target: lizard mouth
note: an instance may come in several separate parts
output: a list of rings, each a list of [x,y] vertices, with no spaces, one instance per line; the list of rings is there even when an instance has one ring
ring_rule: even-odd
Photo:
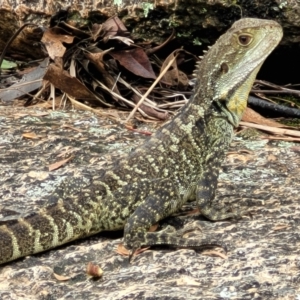
[[[225,101],[215,101],[214,104],[215,109],[219,112],[218,114],[219,116],[221,111],[221,116],[227,120],[233,127],[237,127],[238,126],[244,111],[244,108],[240,107],[237,109],[232,110],[228,109],[228,103]],[[240,100],[239,103],[242,103]]]

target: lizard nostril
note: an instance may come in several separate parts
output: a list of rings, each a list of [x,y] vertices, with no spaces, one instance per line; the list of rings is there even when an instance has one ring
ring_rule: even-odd
[[[224,74],[228,73],[229,69],[228,64],[226,63],[222,63],[221,66],[221,70],[222,74]]]

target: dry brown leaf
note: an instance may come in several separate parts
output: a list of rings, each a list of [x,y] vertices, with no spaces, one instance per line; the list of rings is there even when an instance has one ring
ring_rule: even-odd
[[[126,37],[118,36],[108,36],[108,38],[106,39],[111,40],[116,40],[120,41],[129,46],[135,43],[134,42],[134,41]]]
[[[96,41],[100,35],[101,35],[103,31],[103,27],[102,24],[100,24],[94,23],[92,26],[91,33],[91,37],[93,41]]]
[[[276,230],[274,231],[285,229],[291,227],[289,225],[285,224],[280,224],[276,225],[274,228],[273,226],[273,230]]]
[[[272,162],[277,160],[277,157],[275,155],[271,154],[269,154],[268,157],[268,161],[271,161]]]
[[[206,250],[202,252],[201,253],[201,254],[209,256],[215,256],[225,259],[229,258],[228,257],[227,255],[221,252],[214,250]]]
[[[126,248],[123,243],[119,243],[121,244],[118,244],[118,246],[116,250],[117,253],[123,256],[129,256],[131,252],[131,251]],[[133,255],[134,256],[138,255],[139,254],[144,252],[150,248],[151,247],[144,247],[146,248],[141,248],[135,251]]]
[[[72,279],[70,277],[62,275],[59,275],[55,273],[53,273],[54,276],[57,280],[62,281],[66,281]]]
[[[55,170],[59,168],[63,165],[69,161],[74,157],[72,156],[68,158],[55,163],[48,166],[49,171],[51,171]]]
[[[73,43],[74,37],[74,36],[67,35],[67,31],[66,33],[62,28],[55,27],[53,28],[48,28],[44,33],[42,40],[47,50],[49,55],[54,61],[56,57],[58,57],[62,58],[66,50],[67,49],[63,46],[63,42],[69,44]]]
[[[262,116],[253,110],[251,108],[247,107],[243,115],[242,120],[246,122],[250,122],[262,125],[265,125],[274,127],[278,127],[278,128],[282,127],[286,127],[286,126],[275,121],[270,119],[268,119]]]
[[[170,68],[163,77],[163,79],[164,83],[169,84],[167,85],[174,86],[187,87],[189,83],[189,80],[186,74],[178,69],[177,62],[175,59]],[[165,69],[165,68],[172,59],[181,51],[183,51],[181,49],[173,51],[165,60],[161,68],[161,71]]]
[[[71,77],[68,73],[57,66],[53,64],[50,64],[43,80],[47,80],[51,83],[57,88],[61,90],[71,96],[77,99],[92,100],[96,100],[95,96],[76,78],[75,77]]]
[[[121,244],[118,244],[116,251],[117,253],[123,256],[128,256],[130,255],[130,251],[125,247],[123,243],[119,243]]]
[[[95,53],[87,53],[86,56],[96,67],[98,69],[102,79],[105,85],[111,90],[119,95],[121,95],[118,88],[116,84],[116,79],[108,72],[104,62],[103,59],[104,55],[108,53],[108,52],[112,50],[110,49],[104,51]],[[119,100],[116,96],[112,96],[118,103]]]
[[[124,35],[128,33],[128,31],[124,24],[123,23],[117,16],[113,16],[107,20],[102,24],[102,28],[101,32],[103,32],[104,37],[106,37],[118,35]]]
[[[123,243],[119,243],[116,252],[124,256],[129,256],[131,252],[131,251],[126,248]],[[149,249],[151,247],[144,247],[144,248],[137,249],[133,255],[134,256],[135,256]],[[158,222],[150,227],[148,231],[151,232],[155,232],[157,229],[159,225]]]
[[[151,64],[147,55],[143,49],[141,48],[133,48],[135,49],[117,51],[113,51],[109,53],[114,59],[115,59],[124,67],[129,71],[136,75],[141,77],[146,78],[156,79],[156,76],[152,68]]]
[[[39,137],[33,132],[26,132],[28,133],[24,133],[21,135],[25,138],[32,139],[38,139]]]

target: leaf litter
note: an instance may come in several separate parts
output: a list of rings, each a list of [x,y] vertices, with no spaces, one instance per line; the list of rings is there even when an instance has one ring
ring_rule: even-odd
[[[27,105],[56,109],[73,107],[118,119],[118,115],[105,114],[104,108],[112,108],[122,111],[131,111],[124,122],[127,123],[133,118],[147,122],[166,120],[185,104],[191,94],[193,86],[193,75],[183,71],[182,67],[189,61],[200,62],[199,58],[183,49],[173,50],[163,61],[156,56],[157,51],[164,49],[175,36],[174,30],[162,45],[152,45],[148,43],[132,40],[129,32],[121,20],[116,16],[110,18],[102,23],[95,23],[78,27],[68,24],[64,18],[59,19],[54,16],[50,23],[50,27],[45,30],[41,41],[44,45],[47,57],[36,64],[35,68],[29,65],[30,72],[22,75],[22,70],[17,71],[21,77],[16,83],[9,84],[7,79],[10,75],[5,75],[5,80],[1,79],[0,84],[0,101],[5,105]],[[247,108],[241,126],[250,126],[272,134],[278,139],[299,141],[299,131],[290,129],[279,129],[285,125],[266,118]],[[299,96],[300,92],[290,87],[283,87],[263,81],[256,81],[256,85],[253,91],[264,98],[270,100],[264,95],[270,93],[290,93]],[[262,85],[274,90],[272,91],[257,89]],[[15,98],[23,99],[23,102]],[[38,89],[36,93],[31,93]]]

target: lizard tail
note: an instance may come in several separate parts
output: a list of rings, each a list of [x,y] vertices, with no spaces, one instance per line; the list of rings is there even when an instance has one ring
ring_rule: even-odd
[[[87,207],[83,206],[74,208],[73,204],[63,201],[59,201],[54,205],[42,209],[38,212],[25,217],[13,221],[9,221],[0,227],[0,264],[17,259],[18,258],[37,253],[62,245],[76,239],[88,236],[95,232],[93,227],[96,223],[96,214],[87,211]]]

